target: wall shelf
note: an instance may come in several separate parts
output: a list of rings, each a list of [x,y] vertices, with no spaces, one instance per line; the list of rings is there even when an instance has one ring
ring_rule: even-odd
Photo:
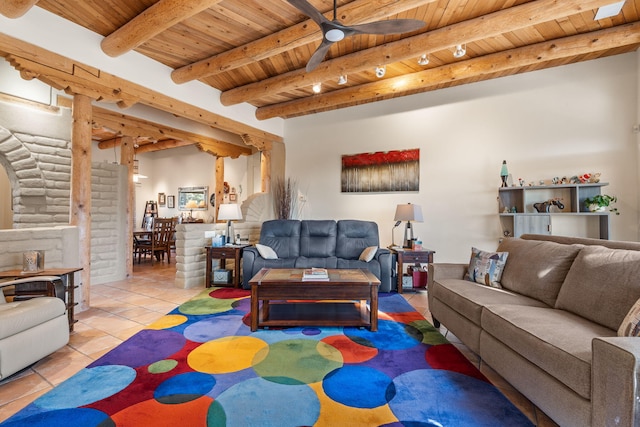
[[[601,194],[601,188],[609,184],[602,182],[600,183],[547,185],[515,187],[499,187],[498,197],[499,205],[498,209],[502,228],[504,235],[518,237],[524,233],[545,234],[553,234],[553,218],[563,217],[568,218],[572,217],[597,221],[599,239],[609,239],[609,212],[589,212],[584,203],[585,199]],[[560,209],[556,206],[551,206],[550,212],[538,213],[534,207],[535,203],[543,202],[557,197],[564,205],[564,209]],[[515,207],[515,213],[510,211]]]

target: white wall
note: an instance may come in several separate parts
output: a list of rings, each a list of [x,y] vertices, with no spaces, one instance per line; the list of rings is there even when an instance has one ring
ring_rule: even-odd
[[[383,247],[391,243],[391,231],[396,204],[409,202],[422,205],[425,222],[415,224],[414,234],[422,239],[424,245],[436,251],[436,260],[440,262],[467,261],[472,244],[484,249],[494,249],[501,235],[496,198],[501,164],[506,159],[513,177],[533,181],[600,171],[604,182],[610,183],[604,192],[618,196],[621,215],[611,217],[611,240],[638,240],[638,137],[632,130],[638,119],[638,52],[603,59],[380,102],[372,104],[287,120],[284,131],[287,150],[286,175],[298,180],[307,197],[303,216],[312,219],[335,218],[369,219],[378,222]],[[343,154],[417,148],[421,150],[420,191],[415,193],[354,194],[340,192],[340,161]],[[402,225],[395,232],[396,243],[402,240]]]

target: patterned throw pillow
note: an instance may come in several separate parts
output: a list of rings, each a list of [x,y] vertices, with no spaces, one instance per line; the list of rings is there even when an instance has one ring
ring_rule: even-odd
[[[508,252],[486,252],[473,247],[468,270],[465,279],[474,282],[496,288],[502,288],[500,282],[506,262],[508,256]]]
[[[631,308],[625,317],[618,330],[617,335],[621,337],[627,336],[634,337],[640,337],[640,298]]]
[[[277,253],[270,247],[265,245],[260,244],[256,244],[256,248],[258,251],[261,257],[265,259],[278,259]]]
[[[377,252],[378,248],[377,246],[371,246],[364,249],[359,258],[360,261],[370,262],[374,257]]]

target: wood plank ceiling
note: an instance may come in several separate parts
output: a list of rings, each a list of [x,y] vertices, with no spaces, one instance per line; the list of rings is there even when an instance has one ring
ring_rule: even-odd
[[[395,18],[419,19],[425,22],[425,28],[412,33],[388,36],[356,35],[334,44],[323,63],[311,72],[305,72],[305,65],[322,39],[318,26],[285,0],[67,0],[5,0],[9,4],[40,7],[106,37],[100,46],[108,55],[117,56],[131,49],[173,68],[172,79],[178,84],[193,80],[199,80],[221,91],[221,102],[225,105],[247,102],[257,107],[256,115],[260,119],[275,117],[289,118],[526,72],[634,51],[640,46],[640,0],[626,0],[620,14],[595,21],[596,10],[617,0],[337,0],[338,18],[345,25]],[[331,20],[333,7],[332,0],[308,0]],[[465,47],[467,52],[459,59],[452,55],[456,44]],[[383,78],[376,77],[375,66],[387,66]],[[322,83],[322,91],[316,94],[311,90],[314,83]],[[425,54],[429,64],[420,65],[417,59]],[[337,84],[340,75],[347,76],[347,84]]]

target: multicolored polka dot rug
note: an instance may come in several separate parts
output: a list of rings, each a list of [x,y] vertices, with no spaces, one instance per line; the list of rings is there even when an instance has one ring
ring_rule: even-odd
[[[398,294],[379,294],[379,332],[353,327],[305,327],[249,331],[250,296],[248,291],[210,288],[183,304],[32,403],[5,422],[4,426],[99,426],[155,426],[261,426],[413,426],[531,426],[530,421],[514,406],[451,344]]]

